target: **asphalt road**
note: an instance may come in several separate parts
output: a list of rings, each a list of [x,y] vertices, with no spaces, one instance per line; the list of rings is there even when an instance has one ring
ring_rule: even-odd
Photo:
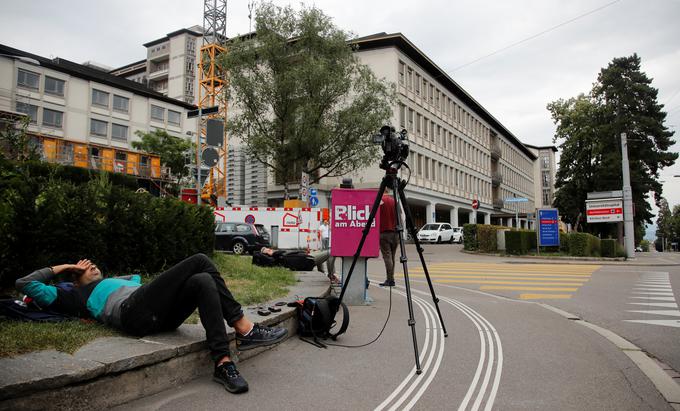
[[[409,246],[409,269],[412,286],[417,339],[423,373],[419,376],[414,373],[415,356],[402,277],[397,275],[398,286],[391,291],[372,285],[369,290],[373,305],[352,307],[349,331],[337,342],[346,345],[361,345],[374,339],[390,314],[388,323],[381,337],[374,344],[358,348],[332,347],[321,349],[294,338],[240,365],[239,369],[250,383],[250,393],[238,396],[229,394],[207,376],[170,390],[124,405],[120,409],[221,409],[230,408],[266,410],[313,409],[418,409],[581,410],[585,409],[658,410],[672,409],[650,381],[630,359],[610,342],[595,332],[537,304],[542,302],[561,308],[623,336],[679,370],[679,327],[624,321],[657,318],[674,319],[670,312],[660,315],[627,311],[652,306],[630,305],[631,301],[650,302],[657,288],[665,285],[661,272],[668,272],[673,294],[677,297],[678,267],[619,267],[572,265],[519,264],[503,259],[462,254],[456,245],[427,246],[425,255],[435,287],[448,337],[444,336],[415,251]],[[369,277],[380,282],[383,270],[380,259],[369,262]],[[674,310],[665,306],[653,308]]]

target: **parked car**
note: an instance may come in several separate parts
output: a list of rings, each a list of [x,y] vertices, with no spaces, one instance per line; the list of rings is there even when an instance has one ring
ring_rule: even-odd
[[[428,242],[435,243],[449,242],[450,243],[454,241],[454,231],[452,227],[449,223],[431,223],[425,225],[418,231],[417,235],[419,241],[424,243]]]
[[[453,242],[457,243],[462,244],[464,239],[463,234],[463,228],[461,227],[453,227]]]
[[[270,247],[270,236],[264,225],[238,222],[217,222],[215,229],[215,249],[220,250],[231,251],[235,254],[240,255],[246,252],[252,252],[266,246]]]

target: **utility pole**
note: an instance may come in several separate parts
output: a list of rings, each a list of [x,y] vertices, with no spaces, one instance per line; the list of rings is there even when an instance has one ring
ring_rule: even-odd
[[[621,133],[622,166],[623,184],[624,227],[625,245],[626,256],[630,259],[635,259],[634,234],[633,207],[632,198],[632,192],[630,180],[630,170],[629,166],[626,133]]]

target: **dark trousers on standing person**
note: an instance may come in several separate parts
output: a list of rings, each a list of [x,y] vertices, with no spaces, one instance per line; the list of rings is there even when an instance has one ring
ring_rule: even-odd
[[[224,320],[231,326],[244,316],[241,306],[233,297],[212,261],[205,254],[197,254],[186,259],[159,275],[156,279],[142,286],[133,293],[121,304],[121,320],[123,330],[129,334],[141,336],[158,332],[174,330],[178,327],[198,308],[201,321],[206,332],[206,338],[213,361],[217,362],[230,354]]]
[[[394,283],[394,270],[396,251],[399,239],[396,231],[385,231],[380,233],[380,250],[382,254],[386,270],[386,282],[390,283]]]

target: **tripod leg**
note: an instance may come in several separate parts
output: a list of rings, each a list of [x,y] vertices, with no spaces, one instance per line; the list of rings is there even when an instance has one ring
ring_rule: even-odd
[[[416,247],[430,291],[434,303],[436,308],[445,337],[448,337],[448,335],[439,306],[439,300],[436,296],[423,254],[423,249],[417,237],[415,228],[409,208],[406,205],[406,198],[402,187],[400,185],[398,192],[402,202],[404,205],[404,210],[407,227],[415,243]],[[406,273],[406,267],[405,269],[405,275]]]
[[[385,188],[391,178],[386,175],[383,179],[380,186],[376,197],[371,209],[366,225],[362,231],[362,236],[354,256],[349,270],[345,279],[343,279],[343,284],[337,305],[339,309],[350,279],[364,243],[368,235],[376,214],[380,205]]]
[[[411,328],[413,341],[416,369],[416,374],[421,374],[422,372],[418,351],[418,346],[415,325],[416,323],[414,318],[412,298],[409,278],[406,251],[403,236],[403,227],[400,216],[399,210],[400,198],[403,202],[404,198],[400,188],[399,180],[396,176],[393,180],[393,194],[395,201],[395,216],[397,217],[396,232],[399,238],[400,250],[400,261],[403,267],[405,286],[407,297],[407,303],[409,315],[408,323]],[[407,209],[407,205],[404,205],[403,209]]]

